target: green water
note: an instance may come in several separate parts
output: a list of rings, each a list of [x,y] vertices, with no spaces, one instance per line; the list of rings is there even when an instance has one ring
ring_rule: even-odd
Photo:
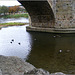
[[[29,62],[34,65],[34,66],[38,68],[42,68],[49,71],[50,73],[53,72],[62,72],[70,74],[75,74],[75,34],[57,34],[43,33],[31,32],[30,35],[31,33],[32,41],[32,48],[27,60]]]

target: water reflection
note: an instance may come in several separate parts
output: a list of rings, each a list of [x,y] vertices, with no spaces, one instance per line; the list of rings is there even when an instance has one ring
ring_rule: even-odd
[[[27,33],[25,28],[27,27],[25,26],[15,26],[11,27],[3,28],[0,30],[0,55],[11,56],[17,56],[21,58],[25,58],[26,59],[28,54],[30,53],[31,47],[31,37],[29,33]],[[14,41],[11,40],[14,39]],[[20,42],[20,46],[19,44]],[[11,42],[12,42],[12,43],[11,44]]]
[[[75,75],[75,41],[74,43],[75,39],[75,35],[73,34],[55,34],[41,33],[29,33],[32,34],[33,42],[33,44],[31,52],[28,58],[30,59],[26,60],[35,66],[39,68],[41,68],[41,67],[50,72],[59,72],[70,73],[74,73]]]
[[[27,18],[21,17],[19,18],[11,18],[3,19],[5,18],[0,18],[0,23],[4,23],[15,22],[20,22],[25,23],[29,23],[29,20]]]
[[[14,27],[10,27],[2,28],[0,31],[0,55],[11,56],[17,56],[22,58],[26,60],[24,61],[27,61],[32,64],[36,67],[38,68],[42,68],[49,71],[50,73],[53,72],[62,72],[72,74],[74,73],[75,75],[75,34],[53,34],[47,33],[31,32],[27,32],[26,30],[26,26],[12,26]]]

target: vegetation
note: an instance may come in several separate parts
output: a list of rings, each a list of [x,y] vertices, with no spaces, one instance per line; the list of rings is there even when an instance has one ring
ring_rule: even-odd
[[[10,26],[17,26],[26,25],[28,23],[24,23],[14,22],[15,23],[11,22],[9,23],[0,23],[0,28]]]
[[[9,12],[8,10],[9,14],[12,13],[17,13],[19,10],[19,6],[11,6],[13,7],[8,7]]]
[[[8,15],[18,13],[23,13],[27,12],[23,6],[13,6],[9,7],[5,6],[0,6],[0,16],[4,16],[10,14]]]
[[[23,17],[28,18],[28,14],[24,13],[25,14],[14,14],[2,16],[4,18],[16,18]]]
[[[8,7],[4,6],[0,6],[0,16],[2,14],[6,15],[6,14],[8,11]]]
[[[13,6],[9,7],[5,6],[0,6],[0,18],[16,18],[23,17],[28,18],[28,14],[24,12],[26,12],[26,11],[24,7],[20,6]],[[13,26],[20,25],[24,25],[28,23],[21,23],[13,22],[15,23],[10,22],[12,23],[0,23],[0,28],[8,26]]]

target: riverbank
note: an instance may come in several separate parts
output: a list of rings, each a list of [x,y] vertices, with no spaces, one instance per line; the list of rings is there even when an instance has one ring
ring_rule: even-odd
[[[15,22],[12,22],[8,23],[0,23],[0,28],[4,27],[13,26],[20,26],[28,24],[29,23],[25,23]]]
[[[35,68],[35,67],[27,62],[23,61],[21,58],[15,57],[14,56],[12,57],[12,56],[11,57],[8,57],[8,56],[2,56],[2,55],[0,55],[0,75],[66,75],[66,74],[62,73],[63,72],[51,73],[51,74],[47,71],[40,68],[40,69]],[[69,75],[67,74],[67,75]]]
[[[17,18],[21,17],[28,18],[29,14],[28,16],[28,13],[25,13],[21,14],[13,14],[2,16],[0,18]]]

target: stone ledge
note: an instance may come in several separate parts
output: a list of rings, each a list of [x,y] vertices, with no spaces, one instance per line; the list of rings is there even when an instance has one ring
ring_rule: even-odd
[[[28,31],[32,31],[43,32],[56,33],[75,33],[75,28],[62,28],[64,29],[60,28],[45,28],[35,27],[27,26],[26,29]]]

